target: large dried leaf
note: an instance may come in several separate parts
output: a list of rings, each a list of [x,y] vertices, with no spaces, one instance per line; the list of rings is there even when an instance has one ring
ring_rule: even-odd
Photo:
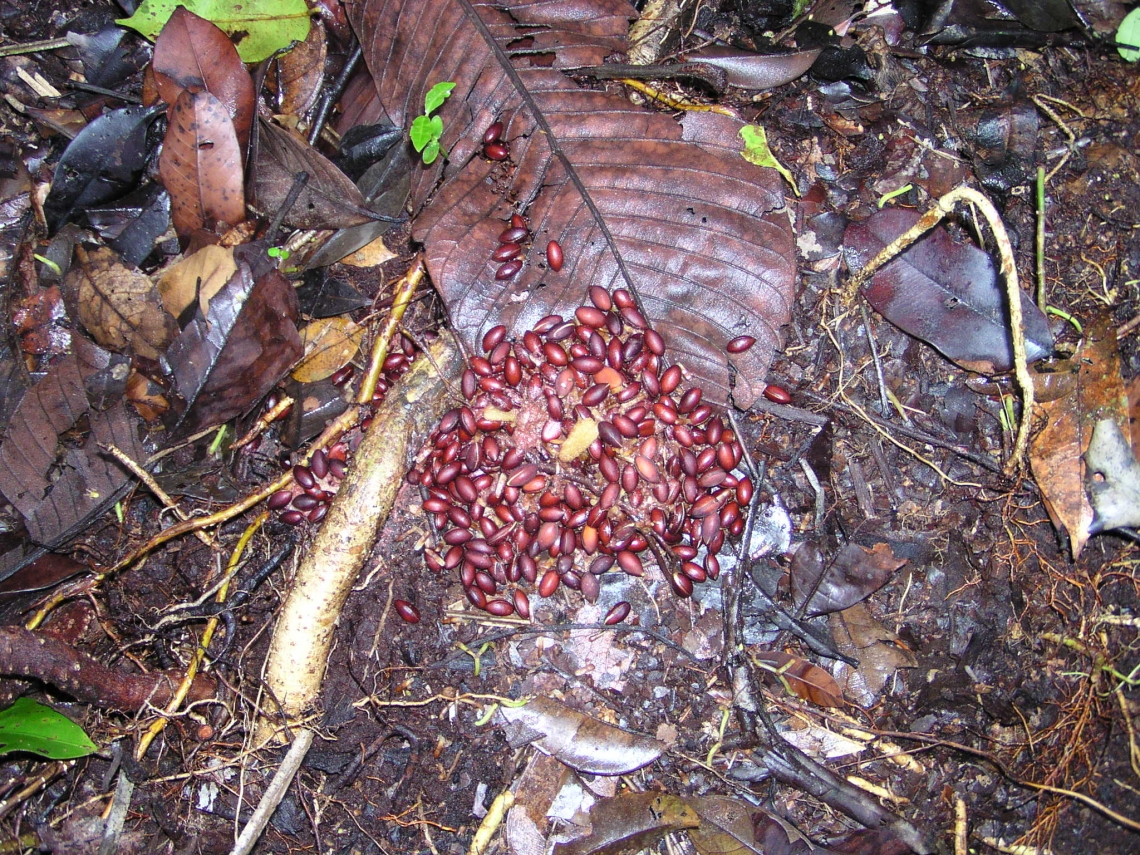
[[[72,267],[64,281],[64,289],[82,324],[100,345],[120,353],[134,353],[154,361],[173,339],[177,331],[174,319],[164,311],[158,292],[149,278],[137,270],[125,266],[115,252],[106,248],[97,248],[88,253],[78,249],[79,263]]]
[[[876,273],[863,291],[868,301],[882,315],[908,333],[932,345],[949,358],[969,369],[989,373],[1012,368],[1012,350],[1004,291],[990,255],[968,242],[956,242],[945,228],[938,227]],[[856,273],[886,245],[910,228],[921,216],[916,212],[903,209],[884,209],[864,221],[849,226],[844,237],[848,266]],[[1051,354],[1053,342],[1046,317],[1023,291],[1021,299],[1027,357],[1031,362]]]
[[[171,217],[180,236],[185,237],[200,228],[210,228],[219,223],[234,225],[245,219],[245,205],[243,185],[242,152],[228,108],[211,93],[184,90],[168,113],[169,123],[159,161],[159,173],[171,197]]]
[[[474,351],[484,329],[503,322],[518,335],[550,311],[570,316],[590,285],[636,288],[651,319],[670,345],[669,358],[683,362],[711,400],[726,400],[730,358],[739,370],[734,399],[746,407],[762,392],[769,361],[781,342],[780,328],[788,319],[794,276],[793,242],[777,174],[743,161],[737,120],[711,113],[689,114],[681,123],[601,91],[582,89],[556,67],[599,64],[610,52],[623,50],[628,19],[636,14],[625,0],[569,0],[560,4],[528,0],[492,6],[456,0],[426,4],[407,0],[358,0],[347,5],[380,99],[392,123],[405,128],[421,112],[425,93],[436,82],[458,83],[442,109],[444,158],[415,177],[411,195],[413,209],[421,209],[412,234],[425,243],[428,268],[447,305],[454,328]],[[524,213],[534,237],[521,272],[507,283],[497,282],[490,256],[512,210]],[[504,121],[511,162],[497,165],[480,156],[482,133],[496,120]],[[545,268],[544,251],[551,238],[561,242],[566,264],[558,274]],[[752,349],[729,358],[724,345],[744,333],[758,340]]]
[[[539,697],[520,707],[502,707],[499,713],[510,727],[509,740],[516,746],[532,742],[540,749],[580,772],[607,775],[627,774],[654,761],[666,747],[656,739],[626,731],[580,713],[552,700]]]
[[[233,44],[223,31],[209,21],[179,6],[173,13],[156,39],[151,67],[158,96],[168,104],[175,104],[183,90],[206,91],[215,96],[229,111],[239,142],[243,148],[248,142],[256,105],[253,83]]]
[[[835,670],[840,673],[845,695],[867,709],[874,704],[878,695],[899,668],[916,668],[918,663],[914,655],[902,645],[897,636],[873,617],[862,602],[839,612],[832,613],[828,620],[837,649],[859,661],[858,669],[852,669],[844,663],[836,663]]]
[[[1074,558],[1079,556],[1090,535],[1094,514],[1085,489],[1086,479],[1084,456],[1088,450],[1094,427],[1098,421],[1109,419],[1120,425],[1128,425],[1128,406],[1122,379],[1120,359],[1114,327],[1110,318],[1102,317],[1085,324],[1085,336],[1071,362],[1076,374],[1075,393],[1037,404],[1034,409],[1035,421],[1044,424],[1031,441],[1029,455],[1031,469],[1053,524],[1068,534]]]
[[[249,265],[241,259],[231,280],[210,300],[207,314],[200,312],[168,349],[167,359],[173,369],[175,390],[180,397],[177,407],[168,415],[168,422],[184,435],[222,423],[244,412],[264,396],[301,354],[301,341],[295,325],[298,312],[296,295],[290,283],[276,271],[265,273],[255,281]]]
[[[114,445],[136,461],[142,461],[145,455],[133,424],[120,401],[101,412],[91,408],[85,386],[87,379],[98,371],[108,355],[86,340],[76,337],[74,352],[52,366],[42,380],[24,395],[0,441],[0,491],[23,518],[33,541],[50,547],[62,543],[115,500],[117,492],[128,483],[128,473],[103,447]],[[71,432],[85,416],[89,427],[78,442]],[[59,438],[68,433],[66,444]]]
[[[367,209],[364,197],[348,177],[330,161],[300,138],[273,123],[261,121],[256,159],[253,165],[253,198],[258,209],[264,214],[274,216],[290,192],[298,175],[303,172],[309,177],[282,221],[288,226],[304,229],[338,229],[356,226],[376,220],[377,216]]]
[[[162,111],[158,108],[129,107],[106,113],[90,123],[69,144],[56,168],[51,190],[44,203],[44,211],[50,230],[55,231],[68,221],[73,213],[123,195],[133,187],[141,175],[148,158],[147,134],[153,120]]]
[[[645,793],[625,793],[596,803],[589,814],[592,829],[590,833],[569,843],[561,843],[555,846],[553,855],[620,855],[652,846],[671,832],[697,828],[700,824],[700,819],[681,797],[646,791]]]
[[[839,685],[826,671],[800,658],[782,651],[769,650],[752,653],[754,661],[764,670],[778,678],[790,692],[819,706],[828,707],[842,707],[843,697]]]
[[[817,545],[809,541],[804,543],[793,557],[789,572],[793,596],[797,607],[810,617],[841,610],[865,599],[883,586],[906,561],[895,557],[889,545],[885,543],[877,543],[870,549],[851,543],[845,544],[829,563],[825,561]]]
[[[738,799],[724,796],[686,797],[685,802],[700,818],[701,826],[688,832],[698,855],[803,855],[827,851],[816,847],[789,823],[755,806]]]

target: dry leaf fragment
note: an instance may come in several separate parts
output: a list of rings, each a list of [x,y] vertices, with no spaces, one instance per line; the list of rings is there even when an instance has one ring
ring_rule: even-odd
[[[819,851],[789,823],[756,806],[735,798],[720,796],[684,798],[685,803],[700,817],[701,824],[699,828],[689,830],[690,839],[699,855],[799,855]]]
[[[301,383],[317,382],[330,376],[350,361],[358,352],[366,330],[345,316],[319,319],[308,324],[300,331],[305,355],[302,360],[292,371],[292,377]]]
[[[865,599],[884,585],[908,561],[895,557],[889,544],[880,542],[868,549],[853,543],[845,544],[826,567],[817,545],[806,541],[793,557],[789,574],[796,607],[804,609],[805,614],[813,616],[839,611]]]
[[[764,670],[775,674],[789,691],[804,699],[823,707],[839,707],[843,705],[843,697],[839,685],[826,671],[800,658],[782,651],[771,650],[752,653],[753,659]]]
[[[536,698],[520,708],[502,707],[498,714],[512,727],[507,739],[516,747],[531,741],[540,749],[580,772],[605,775],[626,774],[656,761],[666,746],[653,738],[621,729],[585,715],[548,698]]]
[[[554,849],[554,855],[621,855],[652,846],[671,832],[697,828],[702,821],[683,799],[674,795],[648,792],[644,793],[626,793],[596,802],[589,815],[592,828],[590,833],[569,843],[558,843]]]
[[[115,252],[107,248],[97,248],[89,252],[77,247],[78,264],[72,267],[64,281],[65,292],[76,309],[79,320],[100,345],[119,353],[135,353],[147,359],[156,360],[178,332],[174,319],[165,312],[156,289],[149,278],[140,272],[124,265]]]
[[[210,228],[219,223],[235,225],[245,219],[245,204],[243,184],[242,152],[231,117],[225,105],[211,93],[185,90],[168,112],[168,126],[159,160],[159,173],[171,199],[171,217],[180,237],[186,237],[199,228]]]
[[[167,312],[177,318],[182,318],[185,312],[195,305],[204,313],[208,312],[209,300],[231,279],[237,268],[232,248],[211,244],[174,263],[163,272],[158,284],[158,289]]]
[[[834,667],[841,676],[845,695],[864,707],[869,707],[899,668],[917,668],[917,659],[909,650],[901,646],[897,636],[872,617],[865,604],[860,603],[829,616],[829,625],[838,650],[859,660],[859,668],[853,669],[841,662]]]
[[[1094,515],[1085,487],[1084,459],[1096,422],[1107,418],[1120,425],[1127,424],[1128,408],[1120,368],[1120,358],[1114,328],[1110,318],[1101,317],[1085,325],[1086,334],[1072,360],[1078,367],[1075,395],[1041,403],[1035,406],[1035,420],[1044,424],[1030,444],[1030,468],[1041,491],[1045,506],[1055,527],[1069,535],[1074,558],[1078,557],[1089,537]]]

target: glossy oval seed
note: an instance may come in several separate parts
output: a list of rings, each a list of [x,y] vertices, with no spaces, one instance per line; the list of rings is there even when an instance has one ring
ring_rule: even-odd
[[[408,623],[414,624],[420,622],[420,615],[417,608],[407,601],[403,600],[393,600],[393,606],[401,618]]]
[[[461,379],[461,391],[464,397],[469,400],[476,394],[478,387],[478,379],[473,370],[469,368],[464,370]]]
[[[538,592],[541,597],[546,598],[550,597],[557,589],[561,580],[559,574],[555,569],[551,568],[544,573],[538,587]]]
[[[498,262],[505,262],[516,258],[521,254],[522,248],[518,243],[503,243],[492,253],[491,260]]]
[[[668,395],[672,393],[678,386],[682,378],[681,368],[677,365],[673,365],[660,376],[660,390],[661,394]]]
[[[686,391],[679,400],[677,409],[679,413],[686,414],[692,412],[700,402],[702,395],[701,389],[697,387],[693,387]]]
[[[602,421],[598,425],[599,436],[604,443],[609,446],[620,447],[623,441],[622,435],[612,422]]]
[[[608,626],[617,624],[625,620],[631,610],[631,606],[629,602],[625,601],[620,601],[611,608],[604,619],[604,624]]]
[[[503,122],[497,121],[488,127],[484,133],[483,138],[484,144],[488,144],[498,142],[502,135],[504,128]]]
[[[488,330],[483,337],[482,342],[482,346],[484,351],[489,353],[506,338],[507,329],[505,325],[499,324]]]
[[[631,307],[636,305],[635,301],[630,292],[625,289],[618,289],[613,294],[613,302],[619,309]]]
[[[592,328],[598,329],[604,326],[606,317],[605,312],[593,306],[581,306],[575,311],[575,316],[579,323]]]
[[[792,400],[791,394],[781,387],[769,384],[764,391],[764,397],[773,402],[781,404],[790,404]]]
[[[525,219],[520,214],[516,213],[512,214],[510,222],[512,227],[526,229],[527,225]]]
[[[747,507],[752,499],[753,493],[753,485],[751,479],[746,476],[738,482],[736,489],[736,494],[737,502],[743,507]]]
[[[547,263],[552,271],[557,272],[562,269],[564,261],[564,256],[562,248],[559,242],[551,239],[546,248]]]
[[[687,598],[691,596],[693,592],[693,581],[683,573],[679,571],[675,571],[670,578],[674,591],[680,598]]]
[[[655,355],[663,357],[665,350],[665,342],[661,335],[655,330],[650,329],[645,332],[644,338],[646,347]]]
[[[566,366],[569,362],[569,357],[561,345],[554,342],[549,341],[543,345],[543,354],[548,362],[552,365],[558,367]]]
[[[294,510],[284,511],[280,516],[281,522],[293,526],[298,526],[306,519],[305,514],[300,511]]]
[[[623,414],[616,414],[612,420],[612,424],[623,437],[632,438],[638,436],[638,425],[633,419]]]
[[[512,594],[512,598],[515,611],[524,619],[529,619],[531,614],[529,600],[528,596],[521,590],[515,589]]]
[[[267,501],[267,505],[270,510],[279,510],[287,506],[291,503],[293,497],[291,491],[287,489],[283,489],[272,494]]]
[[[726,348],[729,353],[736,354],[742,353],[750,349],[756,342],[755,338],[747,335],[743,335],[733,339],[727,343]]]
[[[509,149],[505,144],[498,142],[494,142],[485,145],[483,150],[486,157],[493,161],[504,161],[508,159],[509,155]]]
[[[528,235],[528,231],[524,228],[509,227],[498,235],[499,242],[502,244],[513,243],[518,243],[524,240]]]
[[[316,484],[316,480],[311,471],[308,467],[299,464],[294,466],[292,471],[293,477],[296,483],[303,488],[307,489],[312,487]]]
[[[631,576],[642,576],[644,572],[643,565],[640,558],[636,553],[627,550],[623,550],[617,553],[616,560],[621,569]]]
[[[591,301],[593,305],[604,312],[608,312],[612,308],[613,302],[610,294],[605,288],[596,285],[590,287],[588,293]]]
[[[516,259],[502,264],[497,270],[495,276],[496,280],[503,281],[514,277],[522,269],[522,260]]]
[[[484,608],[487,604],[486,596],[483,591],[472,585],[465,587],[465,593],[469,601],[478,608]]]

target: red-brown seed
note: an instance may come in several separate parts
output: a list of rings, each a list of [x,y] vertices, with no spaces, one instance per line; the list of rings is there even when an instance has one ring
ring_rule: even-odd
[[[753,485],[751,479],[745,475],[736,486],[736,497],[739,504],[743,507],[747,507],[749,504],[753,495]]]
[[[636,422],[624,414],[616,414],[612,420],[612,424],[623,437],[632,438],[638,436],[638,427]]]
[[[692,412],[698,405],[702,396],[701,388],[693,387],[685,392],[678,403],[678,412],[684,414]]]
[[[621,467],[615,459],[607,455],[603,455],[598,462],[599,468],[604,478],[609,482],[615,482],[619,480],[621,472]]]
[[[519,555],[517,564],[522,578],[527,580],[528,583],[533,584],[537,577],[537,565],[532,557],[524,553]]]
[[[517,258],[521,252],[521,246],[517,243],[503,243],[492,253],[491,260],[498,262],[505,262]]]
[[[665,349],[665,341],[657,331],[650,329],[645,332],[645,343],[652,354],[659,356],[664,355]]]
[[[700,538],[703,543],[710,545],[710,551],[716,552],[711,547],[711,543],[713,539],[721,530],[721,522],[719,514],[713,513],[702,519]]]
[[[507,329],[505,325],[500,324],[493,327],[486,332],[482,340],[482,346],[484,351],[489,353],[506,338]]]
[[[483,357],[476,356],[471,358],[470,363],[472,370],[480,377],[487,377],[495,373],[495,369],[487,359]]]
[[[629,614],[631,609],[630,603],[626,601],[620,601],[611,608],[604,620],[604,624],[608,626],[617,624],[625,620]]]
[[[428,499],[424,500],[423,505],[424,510],[433,513],[447,512],[452,506],[447,500],[436,496],[430,496]]]
[[[709,419],[712,413],[712,409],[710,405],[706,404],[701,404],[693,409],[689,416],[690,423],[694,425],[698,425],[702,424]],[[705,440],[707,442],[707,434]]]
[[[303,488],[307,489],[312,487],[316,484],[316,480],[308,467],[299,464],[294,466],[292,471],[293,477],[297,484]]]
[[[599,436],[604,443],[609,446],[620,447],[623,441],[622,435],[612,422],[603,421],[598,423]],[[637,435],[635,429],[634,435]]]
[[[635,397],[641,392],[642,384],[635,381],[624,387],[615,396],[619,402],[623,403],[627,402]]]
[[[472,539],[472,533],[467,529],[452,529],[445,533],[443,537],[444,542],[450,545],[460,545],[465,543]]]
[[[660,482],[661,478],[660,473],[657,466],[653,460],[640,454],[635,457],[634,464],[639,475],[651,484],[656,484]]]
[[[649,327],[644,317],[638,309],[634,306],[629,306],[621,308],[621,318],[630,326],[639,330],[644,330]]]
[[[292,503],[293,507],[298,510],[307,512],[312,510],[320,503],[318,499],[308,494],[301,494],[294,497]]]
[[[475,396],[478,386],[478,379],[473,370],[469,368],[464,370],[461,380],[461,391],[464,397],[469,400]]]
[[[489,126],[484,133],[483,138],[484,144],[488,144],[498,142],[502,135],[504,128],[503,122],[497,121]]]
[[[613,302],[609,293],[605,288],[596,285],[589,288],[589,296],[592,303],[596,307],[604,312],[608,312],[612,308]]]
[[[551,568],[544,573],[538,587],[538,592],[541,597],[547,598],[553,595],[561,581],[560,577],[556,569]]]
[[[606,324],[607,330],[615,337],[622,335],[624,328],[624,323],[619,315],[615,314],[609,314],[607,317]]]
[[[621,486],[617,483],[609,483],[604,489],[598,503],[598,507],[607,510],[611,508],[616,504],[621,492]]]
[[[404,600],[394,600],[393,605],[400,617],[405,621],[412,624],[420,622],[420,615],[417,608],[410,603]]]
[[[677,365],[673,365],[662,374],[660,378],[660,390],[661,394],[668,395],[672,393],[677,387],[681,381],[682,377],[681,367]]]
[[[281,522],[293,526],[299,525],[306,519],[305,514],[300,511],[294,510],[284,511],[280,516]]]
[[[643,565],[639,556],[634,552],[627,550],[623,550],[617,553],[617,562],[623,571],[632,576],[642,576],[644,572]]]
[[[455,480],[452,488],[457,496],[462,500],[469,503],[475,502],[478,498],[479,492],[474,483],[467,475],[459,475]]]
[[[548,362],[552,365],[560,367],[569,364],[569,358],[563,347],[556,343],[547,341],[543,347],[543,354]]]
[[[328,474],[328,457],[326,452],[322,449],[318,449],[312,456],[309,462],[309,466],[312,473],[317,479],[324,479]]]
[[[605,323],[605,312],[593,306],[581,306],[575,311],[575,316],[579,323],[595,329],[601,328]]]
[[[676,595],[682,598],[687,598],[691,596],[693,592],[693,581],[683,573],[679,571],[675,571],[671,577],[672,586]]]
[[[790,404],[792,400],[791,394],[781,387],[769,384],[766,387],[763,394],[770,401],[781,404]]]
[[[658,419],[668,425],[672,425],[676,423],[678,416],[676,412],[660,402],[653,404],[653,412]]]
[[[600,584],[597,576],[588,572],[578,576],[579,588],[585,600],[590,603],[596,602],[600,593]]]
[[[469,601],[478,608],[485,608],[487,604],[487,598],[483,591],[472,585],[470,585],[465,588],[465,593]]]
[[[353,377],[355,369],[351,363],[345,365],[339,369],[329,378],[331,383],[335,386],[339,387],[344,385]]]
[[[484,153],[487,158],[493,161],[505,161],[509,156],[509,149],[505,144],[498,142],[494,142],[484,145]]]
[[[704,567],[691,561],[687,561],[682,564],[681,569],[685,576],[695,582],[704,582],[707,578],[707,573]]]
[[[729,353],[736,354],[742,353],[750,349],[756,342],[755,338],[747,335],[743,335],[733,339],[727,343],[726,348]]]
[[[488,358],[492,365],[500,367],[508,355],[511,351],[511,344],[506,341],[500,341],[490,352]]]
[[[624,289],[618,289],[613,294],[613,302],[619,309],[631,307],[636,305],[634,298],[628,290]]]
[[[572,360],[570,364],[577,370],[585,374],[590,375],[596,374],[605,367],[604,361],[592,356],[579,356]]]
[[[551,240],[546,247],[546,253],[548,265],[552,271],[557,272],[562,269],[564,261],[564,255],[563,250],[559,242],[555,240]]]
[[[507,383],[512,386],[517,386],[521,380],[522,375],[521,366],[518,360],[513,356],[508,356],[505,361],[503,369],[503,374]]]
[[[632,493],[637,487],[639,479],[637,470],[633,465],[626,464],[622,470],[620,482],[622,487],[626,493]]]
[[[698,498],[690,510],[689,514],[694,519],[702,519],[719,511],[719,504],[715,497],[706,494]]]
[[[729,469],[733,468],[735,464],[733,449],[731,445],[722,443],[716,449],[717,462],[722,468]]]
[[[512,214],[510,222],[512,227],[526,229],[527,225],[525,219],[520,214],[516,213]]]
[[[497,269],[495,276],[496,280],[503,281],[514,277],[522,269],[522,261],[518,259],[514,259],[503,264]]]
[[[540,492],[546,487],[546,477],[540,474],[525,484],[521,489],[523,493],[531,493]]]
[[[474,582],[476,586],[485,593],[489,595],[494,595],[497,590],[497,584],[492,576],[483,569],[478,569],[474,577]],[[475,566],[479,566],[478,562],[472,561]],[[471,560],[472,555],[468,554],[468,560]]]
[[[524,619],[529,619],[531,614],[529,600],[528,596],[521,590],[517,589],[512,592],[513,603],[515,611]]]
[[[528,236],[528,232],[526,228],[514,227],[512,226],[501,232],[498,238],[501,244],[512,243],[518,243],[522,241]]]
[[[291,490],[283,489],[272,494],[268,500],[267,505],[270,510],[279,510],[289,505],[293,498]]]

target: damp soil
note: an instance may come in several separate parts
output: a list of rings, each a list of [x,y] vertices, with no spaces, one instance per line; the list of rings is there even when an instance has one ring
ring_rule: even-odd
[[[828,761],[833,769],[875,788],[883,804],[931,835],[939,852],[953,852],[956,816],[964,817],[974,852],[1018,844],[1055,852],[1134,853],[1140,836],[1064,792],[1077,791],[1135,820],[1140,814],[1136,697],[1112,673],[1129,675],[1136,663],[1136,546],[1118,535],[1094,536],[1077,561],[1052,523],[1031,478],[1001,474],[1013,437],[1003,423],[1003,379],[985,385],[868,309],[836,299],[847,277],[837,248],[844,222],[872,214],[883,195],[906,186],[901,202],[919,207],[961,182],[980,184],[1001,209],[1024,281],[1033,281],[1037,212],[1031,187],[1035,167],[1060,168],[1049,180],[1044,272],[1050,304],[1071,315],[1126,325],[1140,312],[1137,174],[1139,79],[1107,51],[1065,47],[972,54],[947,48],[900,52],[867,42],[876,77],[869,87],[826,85],[808,78],[730,105],[767,126],[774,152],[805,193],[796,201],[801,273],[793,323],[768,379],[791,394],[792,411],[767,403],[737,417],[742,440],[763,471],[761,500],[785,510],[793,547],[809,541],[831,556],[844,544],[885,545],[905,564],[864,605],[897,655],[885,658],[874,689],[774,627],[749,587],[762,586],[791,612],[785,555],[766,555],[741,579],[749,648],[785,650],[830,670],[849,691],[843,708],[822,708],[796,696],[767,674],[763,698],[775,722],[795,730],[856,724],[881,735],[858,753]],[[469,607],[457,578],[426,569],[422,551],[434,538],[417,491],[406,485],[342,613],[322,694],[319,736],[255,852],[465,852],[492,799],[519,777],[532,749],[509,745],[501,727],[483,720],[493,699],[549,696],[604,720],[670,743],[661,759],[626,782],[638,788],[692,794],[747,792],[821,842],[858,826],[808,794],[764,780],[749,785],[730,774],[751,757],[731,715],[732,688],[723,664],[722,582],[704,582],[691,600],[676,598],[651,568],[644,580],[608,573],[594,607],[566,590],[536,604],[532,623],[490,619]],[[236,614],[222,653],[211,661],[224,698],[175,717],[139,765],[129,758],[153,711],[129,717],[46,695],[76,718],[105,750],[67,767],[2,820],[6,838],[41,829],[57,851],[94,851],[119,764],[136,785],[119,851],[228,852],[281,755],[271,750],[243,753],[258,694],[271,626],[292,570],[271,576]],[[98,587],[67,616],[88,626],[75,643],[115,667],[149,670],[183,665],[202,629],[201,622],[158,625],[173,606],[198,600],[217,560],[210,549],[188,537]],[[75,545],[75,554],[106,563],[155,530],[158,509],[140,492]],[[276,472],[291,452],[271,437],[259,449],[204,477],[244,493]],[[60,32],[76,10],[42,3],[19,15],[0,2],[6,41]],[[313,532],[270,522],[253,545],[261,562],[292,537],[302,555]],[[5,134],[22,146],[62,148],[25,117],[1,113]],[[579,631],[621,599],[633,602],[640,624]],[[45,766],[21,756],[0,762],[4,781],[25,782]],[[428,336],[441,314],[425,296],[408,326]],[[1126,382],[1140,370],[1135,331],[1119,342]],[[4,605],[8,623],[25,617],[39,597],[22,594]],[[345,269],[367,296],[377,295],[379,278]],[[399,598],[417,606],[419,623],[404,622],[392,605]],[[1071,347],[1077,337],[1065,320],[1055,320],[1058,342]],[[241,518],[216,534],[231,544],[248,522]],[[703,765],[724,721],[723,744],[711,769]],[[180,452],[186,467],[207,462],[200,448]],[[820,616],[802,621],[826,636],[833,626]],[[217,507],[202,499],[184,499],[188,509]]]

